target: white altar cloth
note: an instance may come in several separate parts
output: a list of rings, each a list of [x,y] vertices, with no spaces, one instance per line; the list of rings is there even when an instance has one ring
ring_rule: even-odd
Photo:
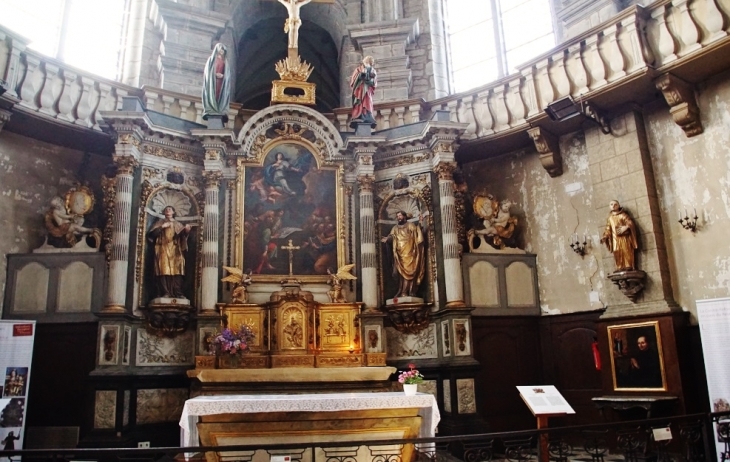
[[[199,445],[199,437],[196,424],[200,415],[250,413],[297,412],[326,412],[402,408],[419,408],[418,415],[422,418],[419,438],[434,437],[440,416],[436,400],[432,395],[420,393],[409,397],[400,392],[376,392],[368,393],[299,394],[295,395],[234,395],[200,396],[186,401],[180,420],[182,447],[193,447]]]

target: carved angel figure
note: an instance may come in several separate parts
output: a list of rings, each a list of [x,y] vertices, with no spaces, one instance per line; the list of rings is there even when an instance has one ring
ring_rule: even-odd
[[[45,225],[48,232],[48,243],[55,247],[74,247],[85,235],[89,235],[93,237],[95,242],[95,248],[98,248],[101,241],[101,233],[98,229],[84,227],[84,212],[76,213],[72,210],[68,210],[67,205],[63,198],[57,196],[51,199],[49,208],[44,217]]]
[[[224,266],[223,268],[230,274],[220,280],[223,282],[230,282],[235,284],[234,288],[232,292],[231,303],[245,304],[248,303],[248,294],[247,287],[253,282],[251,276],[252,272],[250,269],[247,273],[237,268]]]
[[[470,251],[474,251],[474,238],[481,238],[490,245],[498,249],[502,249],[506,246],[505,242],[512,238],[516,230],[518,221],[516,217],[512,217],[510,213],[510,209],[513,204],[508,198],[500,202],[491,194],[475,196],[473,207],[474,213],[482,219],[482,228],[471,228],[467,233],[469,241]]]
[[[342,292],[342,280],[355,280],[358,278],[351,274],[351,272],[355,265],[350,263],[349,265],[345,265],[338,269],[336,274],[331,272],[331,269],[327,268],[327,272],[330,276],[329,284],[333,287],[328,293],[331,303],[342,303],[347,301]]]

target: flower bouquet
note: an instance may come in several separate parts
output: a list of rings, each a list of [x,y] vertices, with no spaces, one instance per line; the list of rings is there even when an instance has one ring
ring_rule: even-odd
[[[237,330],[229,328],[225,328],[219,333],[215,335],[212,342],[217,352],[219,367],[224,368],[234,368],[239,366],[239,356],[249,350],[249,346],[255,336],[252,330],[249,326],[243,325]]]
[[[415,395],[417,391],[417,384],[422,383],[424,379],[423,375],[417,370],[415,364],[410,363],[412,364],[408,364],[409,370],[405,371],[401,371],[398,378],[399,383],[403,384],[403,390],[406,395]]]

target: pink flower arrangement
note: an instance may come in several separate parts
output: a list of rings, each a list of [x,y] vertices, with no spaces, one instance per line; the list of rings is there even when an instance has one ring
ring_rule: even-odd
[[[416,368],[415,364],[411,363],[408,364],[409,370],[405,371],[401,371],[398,378],[399,383],[406,384],[416,384],[424,382],[424,378],[421,374]]]
[[[249,349],[249,343],[254,339],[254,334],[250,327],[243,324],[238,330],[235,330],[228,328],[223,329],[221,333],[217,334],[213,340],[213,343],[220,353],[225,352],[232,354],[243,353]]]

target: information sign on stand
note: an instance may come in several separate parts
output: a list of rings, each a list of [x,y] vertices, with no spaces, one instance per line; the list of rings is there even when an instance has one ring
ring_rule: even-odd
[[[25,429],[28,389],[30,377],[35,329],[35,321],[11,321],[1,320],[0,325],[0,450],[22,449]]]
[[[516,386],[519,392],[521,397],[537,420],[537,429],[544,429],[548,428],[548,421],[549,417],[561,416],[576,413],[555,386],[549,385],[541,385],[539,386]],[[548,441],[548,435],[545,433],[539,436],[538,455],[541,462],[549,462]]]

